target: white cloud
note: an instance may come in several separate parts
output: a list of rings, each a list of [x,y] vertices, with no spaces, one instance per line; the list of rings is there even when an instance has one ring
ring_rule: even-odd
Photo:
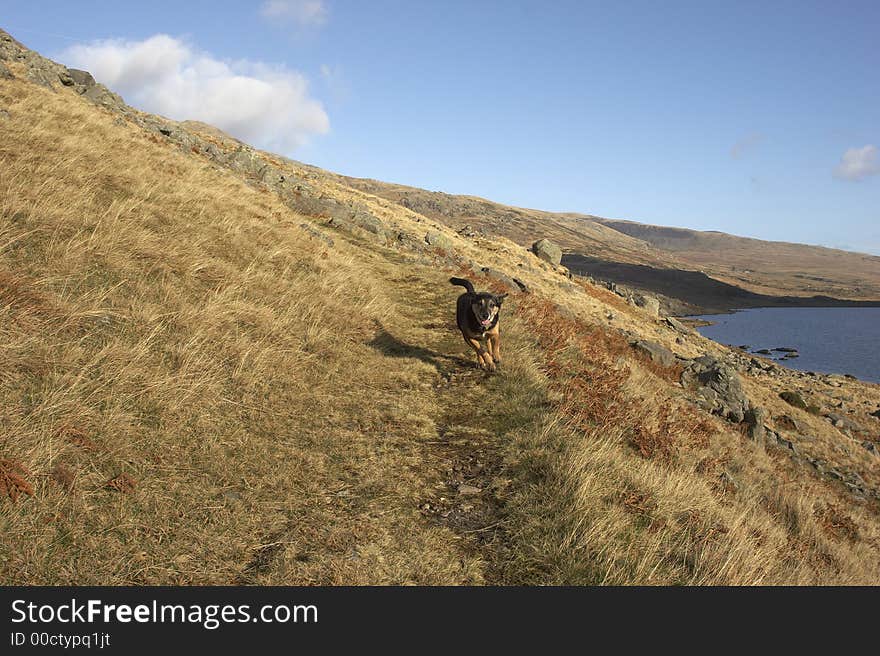
[[[757,133],[751,133],[738,141],[732,146],[730,154],[734,159],[738,159],[747,151],[755,147],[759,144],[764,141],[764,135]]]
[[[872,175],[880,174],[880,159],[877,146],[868,144],[860,148],[849,148],[843,155],[840,162],[834,170],[834,176],[841,179],[857,181]]]
[[[260,14],[267,19],[280,20],[294,23],[301,27],[322,26],[327,20],[328,12],[323,0],[267,0],[260,6]]]
[[[303,144],[312,135],[326,133],[329,129],[329,119],[321,103],[309,95],[308,80],[301,74],[282,66],[244,60],[230,62],[220,60],[168,35],[158,34],[141,41],[105,40],[71,46],[59,55],[60,60],[71,66],[89,70],[97,80],[122,95],[127,102],[141,109],[177,120],[199,120],[215,126],[242,140],[264,148],[290,151]]]

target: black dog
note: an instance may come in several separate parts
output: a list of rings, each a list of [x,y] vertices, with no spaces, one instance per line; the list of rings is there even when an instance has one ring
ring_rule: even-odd
[[[449,283],[465,287],[466,291],[457,299],[456,322],[466,343],[476,351],[480,367],[493,372],[501,361],[500,346],[499,314],[503,300],[508,294],[496,295],[486,292],[477,293],[469,280],[452,277]],[[487,348],[482,345],[484,339],[487,343]]]

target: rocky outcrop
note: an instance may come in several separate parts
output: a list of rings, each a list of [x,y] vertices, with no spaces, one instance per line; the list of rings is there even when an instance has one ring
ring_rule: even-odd
[[[562,254],[561,248],[547,239],[542,239],[535,242],[532,246],[531,251],[539,258],[555,266],[561,264]]]
[[[676,361],[676,357],[673,352],[658,343],[647,340],[638,339],[630,342],[630,345],[637,351],[646,355],[654,362],[667,367],[674,365]]]
[[[682,386],[696,391],[698,404],[711,413],[722,416],[735,423],[743,422],[752,406],[745,394],[738,373],[734,367],[710,355],[705,355],[691,361],[685,368],[681,375]]]
[[[374,240],[382,244],[387,243],[387,235],[384,224],[382,221],[366,211],[355,209],[349,210],[331,218],[327,225],[348,232],[352,234]]]
[[[750,406],[744,416],[744,421],[747,427],[747,434],[750,439],[760,444],[764,444],[766,439],[767,432],[765,426],[766,413],[762,408],[758,407]]]
[[[844,415],[843,414],[831,412],[825,415],[825,418],[837,428],[851,431],[860,429],[859,425],[854,422]]]
[[[113,93],[103,85],[96,82],[89,73],[75,69],[69,69],[62,65],[43,57],[27,48],[13,38],[0,28],[0,77],[13,78],[12,71],[2,62],[12,62],[24,65],[25,79],[55,91],[57,85],[71,88],[77,93],[98,104],[109,105],[119,108],[126,107],[121,97]]]
[[[645,310],[650,316],[657,317],[660,315],[660,303],[658,299],[654,297],[645,295],[637,295],[632,299],[635,305]]]
[[[670,317],[666,317],[664,321],[671,328],[677,332],[686,335],[690,334],[692,331],[686,326],[681,322],[674,318]]]

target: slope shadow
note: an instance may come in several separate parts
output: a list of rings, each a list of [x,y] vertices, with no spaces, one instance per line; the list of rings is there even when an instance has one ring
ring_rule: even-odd
[[[567,254],[562,256],[562,264],[578,275],[590,276],[632,286],[678,299],[707,311],[727,311],[745,308],[772,307],[880,307],[880,301],[851,300],[819,295],[809,297],[768,295],[752,292],[744,288],[717,280],[700,271],[660,268],[644,265],[610,261],[577,254]]]
[[[476,364],[454,355],[443,354],[433,350],[409,344],[399,339],[380,326],[375,337],[366,344],[390,357],[415,358],[430,364],[441,370],[444,365],[454,364],[467,367],[472,367]]]

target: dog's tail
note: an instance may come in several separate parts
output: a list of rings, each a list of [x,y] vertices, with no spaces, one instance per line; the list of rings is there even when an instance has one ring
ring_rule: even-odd
[[[448,280],[451,284],[465,287],[468,293],[475,293],[474,287],[471,282],[465,279],[454,277],[452,277]]]

